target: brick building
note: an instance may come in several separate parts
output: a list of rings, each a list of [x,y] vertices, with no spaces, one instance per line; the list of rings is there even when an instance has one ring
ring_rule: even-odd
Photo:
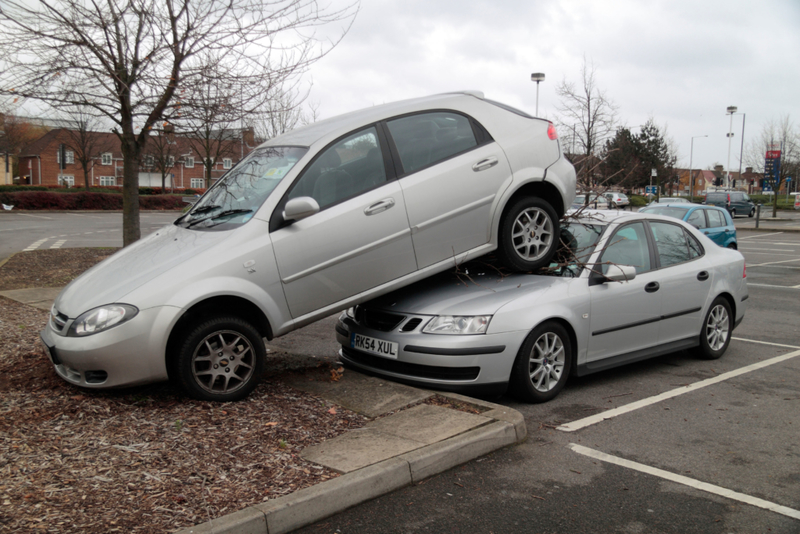
[[[53,185],[84,186],[85,176],[82,160],[86,160],[90,186],[121,186],[123,181],[123,162],[119,139],[114,133],[88,132],[82,137],[79,132],[65,128],[57,128],[49,131],[23,149],[19,157],[20,183],[32,185]],[[163,176],[166,188],[204,188],[206,167],[198,153],[201,141],[168,133],[153,137],[144,151],[139,164],[139,186],[161,187]],[[253,129],[246,129],[224,137],[225,141],[216,142],[211,152],[217,156],[212,163],[211,184],[253,149],[255,145]],[[62,144],[65,163],[62,170],[60,163]]]

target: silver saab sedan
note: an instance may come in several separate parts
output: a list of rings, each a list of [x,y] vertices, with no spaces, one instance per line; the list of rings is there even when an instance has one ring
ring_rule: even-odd
[[[719,247],[694,227],[671,217],[588,210],[561,227],[562,246],[552,266],[535,274],[502,274],[495,266],[479,260],[350,309],[341,315],[335,329],[343,363],[354,368],[430,388],[471,393],[500,394],[507,390],[522,402],[542,402],[555,398],[571,374],[578,376],[688,348],[702,358],[716,359],[726,351],[734,328],[742,321],[747,306],[748,292],[744,257],[737,251]]]
[[[563,156],[553,124],[484,98],[479,92],[438,95],[373,107],[326,120],[281,135],[256,148],[174,223],[129,246],[73,281],[56,299],[49,323],[41,337],[58,374],[72,384],[93,388],[128,386],[171,378],[194,398],[225,401],[243,398],[254,388],[264,368],[265,348],[262,338],[279,336],[333,313],[495,250],[510,269],[527,270],[548,264],[556,249],[559,221],[575,195],[575,170]]]

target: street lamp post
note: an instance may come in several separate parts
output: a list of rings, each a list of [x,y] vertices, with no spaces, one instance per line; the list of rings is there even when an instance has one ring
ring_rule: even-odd
[[[727,136],[729,140],[728,155],[726,170],[726,188],[730,190],[730,161],[731,143],[733,135],[732,130],[732,124],[733,114],[736,113],[738,108],[735,106],[729,106],[727,109],[727,114],[730,114],[730,121],[729,132]]]
[[[708,135],[704,135],[700,136],[695,136],[691,138],[690,149],[690,167],[689,172],[690,180],[690,197],[694,197],[694,178],[692,173],[693,153],[693,141],[695,138],[708,137]]]
[[[536,115],[538,118],[538,111],[539,89],[539,83],[545,80],[545,73],[531,73],[531,81],[536,82]]]

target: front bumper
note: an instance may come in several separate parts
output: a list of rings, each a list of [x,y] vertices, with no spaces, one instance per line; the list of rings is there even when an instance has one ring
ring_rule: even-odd
[[[79,337],[66,337],[55,332],[48,322],[40,336],[48,356],[58,375],[72,384],[89,388],[103,388],[124,387],[160,381],[168,378],[166,369],[165,350],[171,326],[176,322],[181,310],[177,308],[165,306],[140,311],[132,320],[91,336]]]
[[[374,330],[359,324],[352,318],[342,313],[336,326],[337,341],[341,344],[340,359],[347,365],[362,371],[421,387],[473,394],[501,394],[505,391],[517,353],[528,332],[524,331],[477,335],[447,335],[425,334],[420,331],[428,321],[424,319],[413,331],[402,331],[402,326],[389,331]],[[399,344],[397,358],[388,358],[353,348],[351,341],[353,332],[385,341]]]

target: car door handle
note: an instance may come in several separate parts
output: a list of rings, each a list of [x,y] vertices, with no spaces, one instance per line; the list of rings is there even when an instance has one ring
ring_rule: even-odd
[[[651,282],[647,284],[646,283],[645,290],[646,292],[651,293],[658,291],[660,288],[660,286],[658,282]]]
[[[701,271],[703,272],[698,273],[697,278],[700,281],[704,281],[708,279],[709,277],[709,273],[705,271]]]
[[[364,213],[368,216],[374,215],[385,211],[391,208],[396,204],[393,198],[388,198],[380,201],[364,209]]]
[[[473,171],[477,172],[488,169],[498,164],[498,158],[494,156],[491,156],[480,161],[476,163],[472,166]]]

